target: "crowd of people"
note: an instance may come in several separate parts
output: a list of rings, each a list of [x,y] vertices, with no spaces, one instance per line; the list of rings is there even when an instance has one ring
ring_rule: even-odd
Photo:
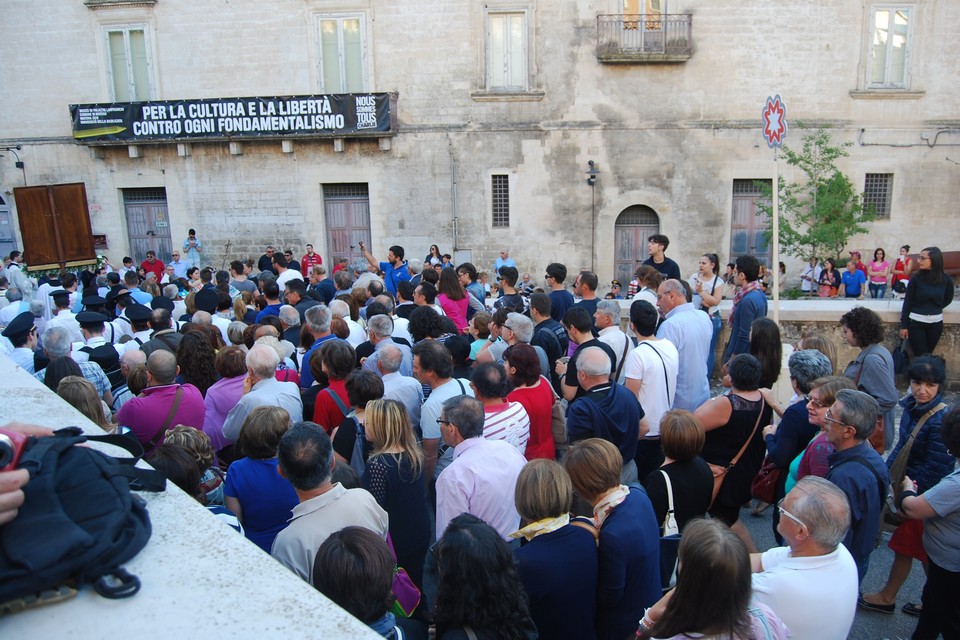
[[[959,637],[960,613],[950,599],[960,583],[960,410],[942,403],[946,371],[943,359],[933,355],[954,290],[937,247],[925,248],[917,266],[897,264],[891,273],[907,277],[900,335],[913,346],[909,393],[900,399],[879,315],[858,305],[839,318],[844,340],[861,351],[847,368],[837,367],[837,346],[818,333],[804,334],[787,361],[794,398],[782,407],[772,389],[781,374],[782,342],[778,325],[766,318],[768,303],[759,260],[740,255],[721,277],[718,255],[705,254],[687,280],[666,252],[670,239],[656,234],[625,295],[630,298],[628,330],[622,329],[619,283],[602,299],[597,274],[550,263],[540,286],[503,251],[488,273],[468,262],[457,265],[434,244],[424,260],[406,259],[404,247],[392,245],[381,262],[360,242],[365,265],[339,263],[329,272],[311,245],[300,261],[269,246],[259,260],[233,260],[226,271],[203,266],[203,245],[192,232],[166,266],[150,251],[140,266],[105,267],[30,282],[15,251],[3,273],[7,304],[0,312],[5,347],[12,360],[104,429],[137,439],[156,468],[257,546],[386,638],[426,638],[432,624],[438,639],[621,638],[846,638],[857,608],[890,614],[915,557],[929,575],[921,603],[906,603],[904,611],[920,618],[913,638]],[[898,526],[889,543],[896,555],[886,586],[877,593],[860,593],[892,487]],[[776,548],[759,551],[740,518],[760,479],[770,474]],[[884,294],[890,269],[879,249],[857,291],[839,275],[838,289]],[[0,472],[0,523],[14,518],[23,472]],[[815,291],[836,269],[813,261],[801,277],[805,290]],[[423,598],[412,612],[398,598],[397,565]],[[712,397],[711,381],[717,368],[726,391]],[[733,300],[726,320],[718,310],[724,296]],[[724,321],[730,329],[727,345],[718,345]]]

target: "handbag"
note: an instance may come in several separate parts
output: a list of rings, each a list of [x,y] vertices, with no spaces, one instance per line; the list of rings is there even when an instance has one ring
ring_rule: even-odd
[[[907,369],[910,362],[910,356],[907,350],[906,351],[907,340],[901,339],[897,347],[891,354],[893,361],[895,374],[903,374]]]
[[[765,406],[765,401],[761,396],[761,403],[756,422],[750,436],[746,440],[736,456],[726,465],[719,465],[708,463],[714,478],[714,482],[710,507],[712,507],[726,476],[734,467],[745,452],[756,432],[763,414]]]
[[[664,592],[673,588],[676,584],[677,570],[679,557],[680,531],[675,517],[674,504],[671,481],[668,475],[663,469],[659,469],[666,483],[668,502],[668,508],[661,526],[660,553],[660,573],[662,589]]]
[[[758,473],[754,478],[751,485],[751,493],[754,498],[765,503],[770,504],[775,503],[776,487],[782,476],[784,469],[776,465],[769,455],[764,458],[763,463]]]
[[[905,476],[909,457],[917,435],[925,423],[934,415],[948,407],[945,403],[941,402],[926,412],[918,421],[903,447],[899,451],[890,468],[891,490],[888,494],[883,509],[883,523],[896,527],[902,520],[902,516],[898,514],[896,507],[900,502],[902,491],[902,483]]]
[[[398,616],[409,618],[415,611],[421,600],[421,592],[404,568],[395,565],[392,581],[392,591],[395,597],[395,601],[391,607],[391,612]],[[389,532],[386,540],[396,564],[396,554]]]

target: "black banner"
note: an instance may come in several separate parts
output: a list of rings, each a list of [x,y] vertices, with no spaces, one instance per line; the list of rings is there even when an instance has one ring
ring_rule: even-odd
[[[70,105],[74,139],[79,143],[212,140],[217,139],[310,137],[354,137],[375,134],[394,133],[396,128],[396,94],[373,93],[369,94],[337,94],[302,96],[232,98]]]

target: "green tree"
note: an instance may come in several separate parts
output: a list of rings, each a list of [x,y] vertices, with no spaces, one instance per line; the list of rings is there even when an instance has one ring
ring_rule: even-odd
[[[793,183],[780,176],[779,183],[779,241],[782,252],[807,260],[810,256],[827,257],[840,255],[851,236],[868,231],[865,224],[875,219],[873,211],[864,208],[861,194],[856,191],[852,182],[836,166],[837,159],[848,156],[846,149],[853,143],[834,144],[828,132],[822,128],[806,133],[802,139],[802,149],[798,152],[785,145],[782,150],[788,164],[797,167],[806,177],[805,182]],[[760,187],[764,196],[757,208],[771,220],[771,226],[765,232],[767,242],[772,240],[772,186],[762,181]]]

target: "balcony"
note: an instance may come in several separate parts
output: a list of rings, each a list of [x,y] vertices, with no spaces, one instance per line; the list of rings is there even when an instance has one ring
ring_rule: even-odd
[[[619,15],[597,15],[597,37],[596,54],[599,61],[605,63],[634,64],[641,63],[675,63],[687,61],[692,55],[692,14],[619,14]]]

